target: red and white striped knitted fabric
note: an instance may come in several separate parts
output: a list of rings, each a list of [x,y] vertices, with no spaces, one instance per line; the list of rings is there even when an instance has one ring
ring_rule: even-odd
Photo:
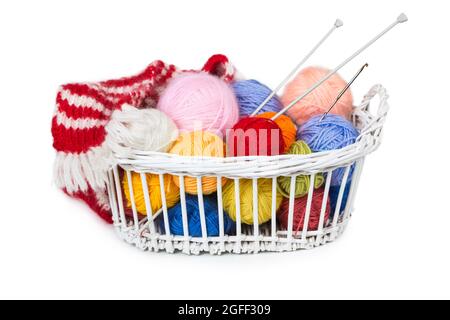
[[[61,86],[57,94],[56,103],[56,110],[52,122],[53,145],[57,152],[54,168],[54,178],[57,186],[63,189],[70,196],[83,200],[100,216],[108,222],[112,222],[109,204],[106,192],[107,171],[112,162],[112,154],[105,142],[106,134],[105,127],[109,120],[113,111],[121,108],[124,103],[140,108],[150,108],[156,106],[160,94],[170,79],[183,72],[175,67],[158,60],[154,62],[138,75],[130,77],[94,83],[74,83]],[[216,75],[228,82],[232,81],[236,72],[225,55],[214,55],[205,64],[202,71]]]

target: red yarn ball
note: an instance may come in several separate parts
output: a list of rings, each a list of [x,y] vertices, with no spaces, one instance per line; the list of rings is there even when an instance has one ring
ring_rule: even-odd
[[[269,156],[282,154],[285,148],[285,145],[282,133],[280,127],[272,119],[253,117],[246,117],[237,122],[227,136],[228,150],[228,156]]]
[[[323,198],[324,194],[324,188],[319,188],[314,191],[311,204],[311,208],[309,221],[308,226],[308,231],[315,231],[319,229],[320,216],[322,205]],[[308,195],[294,199],[294,208],[293,231],[302,231],[304,225],[306,210]],[[278,212],[278,219],[281,225],[285,229],[289,228],[288,227],[289,203],[289,199],[285,198],[282,203]],[[325,215],[325,222],[327,221],[330,215],[330,201],[328,196],[327,201]]]

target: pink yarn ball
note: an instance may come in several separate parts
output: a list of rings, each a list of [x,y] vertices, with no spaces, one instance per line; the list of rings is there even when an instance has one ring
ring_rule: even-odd
[[[337,73],[292,107],[287,113],[298,125],[301,125],[315,115],[322,114],[327,111],[341,91],[348,84]],[[286,106],[307,90],[322,78],[328,74],[330,70],[319,67],[308,67],[299,72],[295,78],[288,84],[281,98],[283,105]],[[348,89],[331,111],[330,113],[340,115],[349,120],[353,106],[353,96]]]
[[[214,76],[204,73],[186,73],[170,81],[167,87],[160,98],[157,108],[171,118],[175,123],[179,129],[187,132],[198,131],[208,131],[224,138],[226,129],[230,129],[239,119],[239,107],[235,96],[229,85],[222,80]]]

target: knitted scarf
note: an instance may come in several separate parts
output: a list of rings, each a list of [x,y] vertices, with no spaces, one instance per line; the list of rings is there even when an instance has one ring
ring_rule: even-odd
[[[170,79],[188,70],[178,70],[174,65],[170,65],[158,60],[152,63],[142,72],[137,75],[120,79],[89,83],[74,83],[62,85],[58,91],[56,99],[56,110],[52,120],[53,147],[56,151],[56,159],[54,165],[54,179],[57,186],[70,196],[82,200],[95,212],[108,223],[112,223],[112,215],[106,190],[107,172],[113,163],[112,153],[105,142],[107,133],[105,127],[109,120],[113,111],[121,108],[124,103],[140,108],[151,108],[156,106],[160,95]],[[235,71],[225,55],[214,55],[209,59],[201,70],[215,75],[229,82],[233,80]]]

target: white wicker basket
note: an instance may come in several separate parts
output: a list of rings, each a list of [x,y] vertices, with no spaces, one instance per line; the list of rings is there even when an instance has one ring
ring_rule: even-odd
[[[361,131],[356,143],[342,149],[305,155],[285,155],[266,157],[210,158],[183,157],[171,154],[151,152],[134,152],[131,158],[116,157],[117,164],[109,171],[108,191],[116,230],[121,238],[143,250],[175,252],[180,251],[187,254],[197,254],[204,252],[219,254],[226,252],[235,253],[256,253],[264,251],[288,251],[313,248],[335,240],[345,229],[351,216],[354,200],[366,155],[375,150],[380,144],[382,129],[388,109],[386,90],[381,85],[375,85],[364,98],[360,106],[354,108],[352,119],[354,125]],[[312,182],[309,191],[304,226],[301,232],[292,231],[293,214],[292,205],[289,212],[288,229],[283,230],[276,220],[275,200],[272,205],[272,220],[260,226],[256,223],[252,226],[240,224],[239,201],[237,201],[236,234],[231,236],[224,234],[222,195],[221,183],[218,183],[218,199],[220,236],[207,238],[205,224],[204,209],[200,208],[200,217],[203,237],[188,237],[186,212],[182,213],[183,217],[185,236],[176,236],[164,233],[154,219],[161,214],[168,231],[167,207],[165,201],[163,174],[177,175],[182,179],[186,176],[197,177],[197,189],[201,190],[201,176],[215,176],[220,182],[222,177],[235,180],[235,193],[239,196],[239,179],[253,179],[253,199],[257,199],[257,178],[271,178],[273,185],[273,199],[275,199],[276,185],[278,176],[290,176],[293,183],[297,175],[309,175],[312,181],[317,173],[328,173],[324,188],[325,192],[319,227],[317,231],[308,231],[311,201],[315,186]],[[160,174],[163,208],[153,216],[142,218],[137,213],[135,204],[132,200],[132,216],[125,215],[120,169],[129,177],[132,171],[141,173],[147,211],[151,213],[151,206],[147,191],[145,173]],[[343,212],[335,212],[331,221],[325,221],[325,206],[329,191],[332,171],[338,168],[345,168],[345,172],[337,200],[336,211],[339,210],[350,168],[355,164],[347,202]],[[379,95],[379,106],[376,115],[371,114],[369,110],[370,100]],[[185,202],[184,184],[180,182],[180,202]],[[293,203],[295,189],[291,188],[290,200]],[[131,183],[129,183],[131,199],[134,199]],[[203,195],[199,193],[199,203],[202,204]],[[257,208],[254,213],[254,217],[258,216]]]

